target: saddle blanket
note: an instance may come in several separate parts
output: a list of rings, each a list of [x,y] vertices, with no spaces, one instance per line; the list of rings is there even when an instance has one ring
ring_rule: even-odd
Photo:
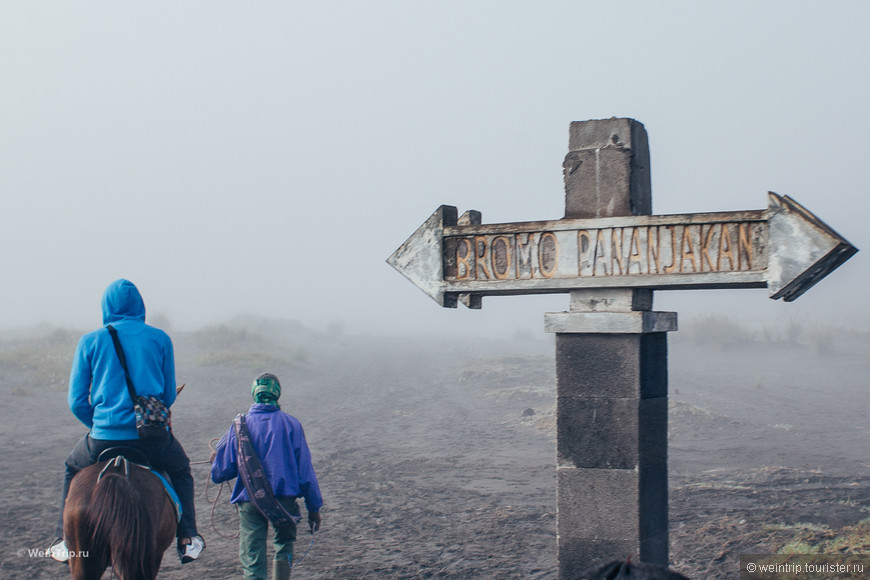
[[[142,467],[152,472],[162,483],[167,494],[171,500],[175,508],[177,521],[180,521],[182,513],[182,508],[180,500],[176,492],[165,475],[158,471],[148,467],[142,466]]]

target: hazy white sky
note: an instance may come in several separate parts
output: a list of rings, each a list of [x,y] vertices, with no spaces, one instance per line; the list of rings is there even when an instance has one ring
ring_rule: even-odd
[[[870,248],[866,222],[870,83],[868,76],[870,2],[861,1],[668,2],[494,1],[147,2],[6,2],[0,3],[0,248],[4,270],[0,290],[0,328],[43,323],[89,328],[100,324],[99,299],[105,285],[123,276],[139,285],[150,313],[161,313],[181,329],[224,320],[242,312],[299,319],[316,326],[343,319],[350,330],[495,334],[523,329],[542,334],[544,312],[566,308],[566,296],[485,298],[483,311],[443,310],[383,262],[441,203],[482,211],[484,223],[559,218],[563,213],[562,164],[571,120],[629,116],[644,122],[650,137],[655,214],[764,208],[768,189],[792,196],[860,248]],[[687,313],[703,311],[868,324],[866,293],[867,272],[862,251],[794,304],[770,301],[765,290],[657,292],[656,308]]]

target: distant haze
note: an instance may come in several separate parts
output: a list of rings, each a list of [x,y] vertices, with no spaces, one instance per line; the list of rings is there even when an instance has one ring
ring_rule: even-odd
[[[340,320],[348,331],[398,334],[543,335],[543,312],[567,308],[566,296],[485,298],[483,311],[443,310],[383,262],[441,203],[482,211],[484,223],[563,217],[562,167],[570,121],[618,116],[638,119],[650,134],[654,213],[763,209],[768,189],[797,199],[860,249],[870,249],[867,180],[870,84],[867,74],[869,3],[860,1],[672,2],[427,2],[328,2],[4,2],[0,8],[0,240],[4,280],[0,288],[0,329],[44,323],[80,328],[100,324],[99,296],[110,281],[123,276],[138,284],[150,312],[180,328],[198,327],[242,314],[295,319],[320,328]],[[657,292],[655,308],[688,314],[718,312],[749,319],[806,321],[863,328],[870,322],[866,292],[868,273],[862,251],[792,305],[770,301],[765,290]]]

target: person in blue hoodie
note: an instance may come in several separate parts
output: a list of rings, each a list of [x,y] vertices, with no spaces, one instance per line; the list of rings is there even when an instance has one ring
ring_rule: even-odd
[[[96,462],[102,450],[120,446],[131,447],[143,452],[153,467],[168,474],[181,503],[182,515],[177,529],[178,553],[183,564],[195,560],[206,545],[195,527],[194,486],[189,459],[180,443],[168,428],[164,437],[153,440],[140,440],[137,433],[134,409],[126,384],[125,374],[106,325],[112,325],[117,331],[137,395],[158,396],[169,408],[177,398],[173,344],[165,331],[145,324],[145,304],[136,286],[128,280],[120,279],[109,284],[102,297],[103,327],[82,336],[75,352],[70,378],[68,401],[71,412],[90,430],[73,448],[66,460],[61,505],[61,513],[54,540],[49,548],[52,558],[64,562],[68,557],[63,537],[63,509],[72,479],[79,471]]]
[[[281,394],[281,385],[276,375],[264,372],[254,380],[251,393],[254,402],[244,418],[250,444],[262,467],[274,497],[287,513],[299,517],[297,498],[304,498],[308,515],[308,524],[312,534],[319,529],[321,522],[320,510],[323,502],[303,428],[298,419],[280,410],[278,400]],[[266,544],[269,520],[251,501],[238,465],[238,445],[235,425],[231,425],[218,444],[212,458],[211,479],[217,484],[237,478],[230,501],[237,505],[240,522],[240,558],[246,580],[265,579],[267,566],[267,548]],[[289,579],[296,533],[295,521],[286,525],[274,527],[273,544],[275,549],[272,580]],[[261,489],[255,488],[255,494],[262,493]]]

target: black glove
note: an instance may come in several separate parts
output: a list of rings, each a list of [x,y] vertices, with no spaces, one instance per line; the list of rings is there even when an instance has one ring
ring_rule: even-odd
[[[311,535],[312,534],[318,531],[321,523],[321,516],[319,512],[308,512],[308,521]]]

